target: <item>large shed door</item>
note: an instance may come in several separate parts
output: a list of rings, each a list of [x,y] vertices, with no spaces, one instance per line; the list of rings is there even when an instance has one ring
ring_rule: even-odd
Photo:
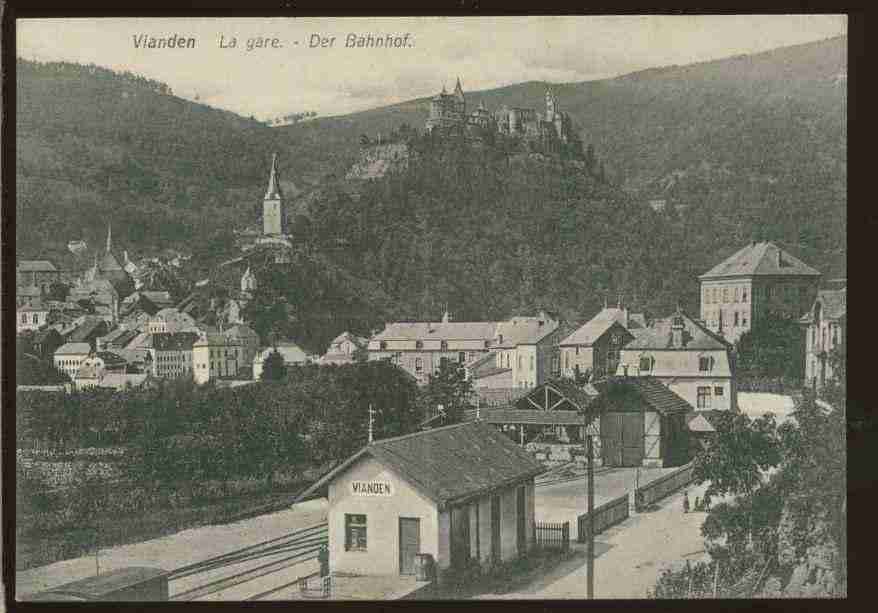
[[[464,568],[470,557],[471,548],[470,541],[470,520],[469,505],[461,507],[455,507],[451,509],[451,565]]]
[[[608,412],[601,415],[601,434],[604,465],[613,467],[628,466],[637,466],[642,463],[643,449],[643,413],[627,412]]]

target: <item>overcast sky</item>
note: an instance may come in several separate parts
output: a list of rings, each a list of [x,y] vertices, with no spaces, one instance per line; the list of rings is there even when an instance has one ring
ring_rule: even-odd
[[[605,78],[651,67],[697,62],[823,39],[847,33],[846,16],[676,16],[428,18],[115,19],[18,20],[18,56],[44,61],[61,60],[95,64],[119,70],[127,70],[168,83],[176,94],[223,108],[262,119],[299,111],[315,111],[322,116],[363,110],[436,93],[444,84],[451,88],[459,74],[465,90],[480,90],[531,80],[573,82]],[[160,38],[176,34],[197,39],[195,49],[137,49],[132,39],[143,34]],[[350,34],[409,37],[410,45],[402,48],[345,48],[346,36]],[[247,39],[258,36],[277,37],[282,48],[246,50]],[[312,48],[310,44],[314,35],[336,38],[333,46]],[[237,39],[237,48],[220,48],[220,35],[228,45],[232,36]]]

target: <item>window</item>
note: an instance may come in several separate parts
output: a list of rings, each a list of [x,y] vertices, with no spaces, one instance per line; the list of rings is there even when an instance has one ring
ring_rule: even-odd
[[[518,357],[517,364],[517,366],[520,370],[522,367],[522,357],[520,354]]]
[[[579,346],[576,346],[575,349],[575,355],[579,356]]]
[[[736,312],[734,312],[734,326],[738,326],[739,324],[739,314],[736,310]]]
[[[422,358],[418,357],[415,360],[415,370],[417,373],[421,373],[423,369],[423,367]]]
[[[387,349],[387,345],[386,341],[380,341],[380,348],[381,350],[385,350]]]
[[[447,351],[448,347],[448,344],[446,340],[441,340],[440,343],[440,349],[443,351]]]
[[[489,348],[490,344],[490,341],[486,340],[484,342],[484,346],[486,349]]]
[[[699,371],[703,372],[707,372],[711,370],[711,357],[699,357]]]
[[[367,548],[367,516],[364,514],[345,514],[345,547],[346,551],[365,551]]]
[[[565,352],[565,369],[569,369],[570,367],[570,362],[569,357],[570,357],[569,353]]]
[[[697,387],[697,408],[701,409],[710,408],[711,404],[710,387]]]
[[[26,313],[22,313],[21,316],[21,323],[26,324],[27,322],[27,317]]]
[[[423,341],[419,340],[416,340],[416,344],[415,342],[416,349],[422,349],[423,347]]]
[[[772,296],[772,288],[769,286],[764,288],[764,293],[766,300],[770,300]]]
[[[466,361],[466,353],[464,352],[459,352],[458,355],[458,361],[461,365],[462,364]]]
[[[835,347],[838,343],[838,325],[833,324],[831,325],[832,331],[832,343]]]
[[[725,303],[729,302],[728,297],[728,288],[723,288],[722,291],[722,299],[723,303]]]
[[[742,326],[747,326],[747,319],[746,314],[743,314],[742,317]]]
[[[742,289],[742,302],[746,303],[748,300],[748,291],[746,287]]]
[[[724,388],[722,387],[714,387],[714,394],[715,396],[720,397],[724,396]]]
[[[740,302],[740,289],[739,287],[735,287],[734,292],[734,301],[736,302]]]
[[[530,356],[530,371],[533,371],[534,369],[534,356]]]
[[[645,356],[640,358],[640,362],[639,369],[642,371],[648,371],[652,370],[653,359],[649,356]]]

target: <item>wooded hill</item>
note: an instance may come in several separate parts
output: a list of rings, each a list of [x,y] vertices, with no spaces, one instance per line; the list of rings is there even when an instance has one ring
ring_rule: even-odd
[[[439,317],[447,304],[458,318],[500,317],[541,306],[584,318],[621,292],[632,306],[662,315],[681,299],[684,307],[697,311],[697,276],[751,240],[773,240],[831,277],[845,275],[846,231],[846,37],[744,57],[646,71],[613,79],[555,86],[562,106],[607,167],[608,182],[602,182],[580,167],[537,156],[509,156],[451,141],[440,146],[421,143],[422,155],[406,171],[354,186],[342,178],[358,155],[360,134],[388,133],[404,124],[422,127],[429,98],[365,112],[277,128],[175,97],[157,84],[94,67],[17,61],[17,252],[22,256],[61,254],[68,240],[80,238],[99,244],[112,220],[114,244],[137,255],[175,246],[197,251],[201,265],[232,252],[231,230],[257,221],[272,151],[279,154],[285,191],[308,199],[313,221],[296,220],[297,242],[326,264],[329,278],[358,279],[396,301],[398,314],[414,318]],[[531,82],[467,95],[472,104],[542,107],[545,83]],[[658,214],[647,206],[649,199],[666,199],[667,211]]]

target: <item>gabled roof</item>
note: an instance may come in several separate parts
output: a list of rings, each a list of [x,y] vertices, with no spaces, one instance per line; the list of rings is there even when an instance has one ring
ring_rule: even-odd
[[[496,334],[497,342],[494,346],[498,348],[512,348],[524,344],[535,344],[557,329],[560,323],[547,317],[525,317],[517,316],[496,324]],[[502,342],[498,341],[502,335]]]
[[[105,323],[103,319],[95,317],[87,317],[70,335],[69,340],[72,342],[78,342],[83,341],[91,335],[95,333],[98,329],[105,325]]]
[[[339,344],[345,341],[345,340],[349,340],[355,344],[360,347],[364,347],[368,343],[368,339],[355,335],[347,331],[345,331],[336,337],[331,341],[330,345]]]
[[[622,377],[612,377],[596,382],[594,385],[600,393],[598,403],[605,399],[612,400],[615,396],[631,394],[637,396],[647,405],[663,415],[690,412],[692,408],[688,402],[667,387],[654,377]]]
[[[563,346],[568,345],[583,345],[588,346],[592,345],[606,333],[615,325],[622,332],[630,337],[631,333],[623,326],[621,322],[624,317],[624,310],[616,308],[605,308],[594,317],[560,342],[559,345]]]
[[[775,275],[820,276],[821,273],[770,242],[759,242],[747,245],[699,277],[701,279],[718,278],[740,276]]]
[[[689,431],[703,433],[716,431],[711,422],[711,416],[714,411],[691,411],[686,415],[686,419]]]
[[[479,421],[471,421],[378,441],[366,446],[305,491],[298,499],[306,498],[323,487],[363,457],[371,457],[395,473],[443,508],[531,478],[545,472],[545,468],[526,451],[494,427]]]
[[[649,327],[632,331],[635,337],[624,346],[623,350],[646,350],[683,349],[696,351],[715,350],[727,350],[731,347],[728,342],[711,331],[682,311],[678,311],[669,317],[654,320]],[[681,345],[675,345],[672,330],[674,316],[682,316],[684,325]]]
[[[516,408],[529,410],[533,409],[551,412],[553,408],[563,406],[564,402],[568,403],[574,407],[576,411],[586,410],[591,404],[597,392],[593,386],[581,387],[569,381],[562,379],[554,379],[535,387],[516,401]]]
[[[57,272],[58,270],[52,262],[48,260],[19,260],[17,264],[17,272]]]
[[[90,354],[91,349],[89,343],[75,342],[69,342],[61,346],[55,351],[54,355]]]
[[[472,340],[492,341],[495,337],[497,322],[443,322],[398,322],[388,323],[383,331],[372,337],[372,340]]]

